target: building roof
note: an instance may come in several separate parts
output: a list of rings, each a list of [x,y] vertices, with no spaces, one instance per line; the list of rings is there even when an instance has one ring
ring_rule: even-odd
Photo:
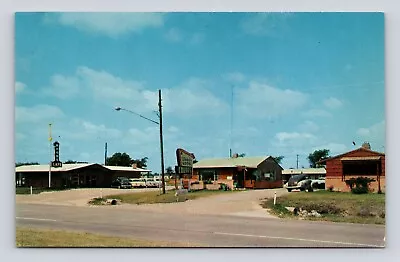
[[[328,158],[321,160],[316,163],[320,164],[325,163],[327,161],[341,157],[342,157],[350,153],[352,153],[358,151],[364,151],[369,152],[376,155],[385,156],[385,154],[380,152],[375,151],[362,147],[359,148],[351,151],[349,151],[344,153]]]
[[[122,171],[143,172],[149,172],[152,170],[148,170],[140,168],[125,167],[117,166],[106,166],[95,163],[87,163],[83,164],[63,164],[62,167],[53,167],[51,168],[51,172],[64,172],[78,169],[90,166],[96,165],[109,170],[116,171]],[[46,164],[42,165],[27,165],[16,167],[15,170],[17,172],[48,172],[49,170],[49,164]]]
[[[42,165],[27,165],[16,167],[15,171],[18,172],[45,172],[49,171],[49,164],[46,164]],[[90,163],[84,164],[63,164],[62,167],[53,167],[51,168],[51,172],[63,172],[81,168],[94,165],[99,165],[94,163],[88,164]]]
[[[366,161],[371,160],[369,161],[380,160],[381,158],[381,156],[366,156],[362,157],[343,157],[342,156],[341,161]]]
[[[310,175],[314,174],[318,175],[318,174],[322,175],[326,174],[326,169],[324,168],[304,168],[300,169],[286,169],[282,170],[282,174],[289,174],[293,175],[300,174],[310,174]]]
[[[115,171],[127,171],[144,172],[151,172],[151,170],[144,169],[140,168],[127,167],[123,166],[103,166],[110,170]]]
[[[259,157],[248,157],[226,158],[204,159],[199,161],[193,165],[193,168],[219,168],[232,167],[243,166],[251,168],[257,168],[260,163],[269,158],[273,158],[270,156],[263,156]]]

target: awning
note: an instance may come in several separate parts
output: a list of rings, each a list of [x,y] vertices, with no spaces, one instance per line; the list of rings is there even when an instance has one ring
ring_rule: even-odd
[[[345,157],[341,158],[341,161],[377,161],[381,159],[381,156],[367,156],[365,157]]]

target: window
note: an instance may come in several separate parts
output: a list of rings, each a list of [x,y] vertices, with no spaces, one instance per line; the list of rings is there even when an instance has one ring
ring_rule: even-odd
[[[346,175],[377,175],[377,165],[380,163],[374,162],[369,162],[365,161],[363,162],[343,162],[343,174]],[[378,167],[380,170],[380,165]]]
[[[210,169],[206,169],[204,170],[200,170],[199,172],[200,178],[202,181],[206,181],[210,180],[215,181],[213,180],[218,180],[218,175],[217,170]]]

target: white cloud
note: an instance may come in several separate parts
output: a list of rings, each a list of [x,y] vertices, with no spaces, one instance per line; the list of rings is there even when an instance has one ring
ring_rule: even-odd
[[[381,149],[378,147],[381,147],[385,145],[385,134],[386,130],[385,125],[385,120],[381,121],[368,127],[359,128],[357,131],[357,135],[358,135],[363,139],[371,143],[371,147],[375,146],[379,148],[374,149],[379,150]]]
[[[353,68],[354,67],[350,64],[346,64],[344,68],[346,72],[347,71],[351,71]]]
[[[256,82],[251,82],[248,88],[242,89],[238,89],[235,95],[235,102],[239,111],[240,112],[250,117],[260,118],[269,117],[277,117],[297,110],[305,104],[307,100],[307,95],[298,91],[287,89],[280,89],[264,84]]]
[[[343,104],[344,103],[340,100],[334,97],[330,97],[330,98],[324,100],[324,105],[329,108],[331,109],[335,109],[340,108]]]
[[[180,116],[191,115],[189,116],[198,115],[214,115],[223,114],[227,109],[227,105],[213,94],[212,92],[207,89],[211,84],[211,83],[205,80],[197,78],[191,78],[178,86],[170,89],[163,90],[164,110],[168,113],[173,113]]]
[[[223,75],[223,79],[225,79],[225,80],[230,82],[239,83],[244,81],[246,77],[241,73],[239,72],[231,72],[233,73],[228,73]]]
[[[53,87],[52,91],[45,89],[41,91],[56,96],[60,91],[56,90],[70,90],[68,94],[64,94],[63,97],[71,97],[75,94],[83,92],[87,92],[100,102],[109,105],[110,109],[117,106],[132,110],[138,113],[149,113],[157,110],[158,98],[158,91],[145,88],[146,83],[138,81],[126,80],[105,71],[97,71],[87,67],[81,66],[76,71],[75,75],[66,77],[61,75],[52,78]],[[197,78],[190,78],[177,87],[162,89],[163,109],[165,113],[173,113],[180,116],[197,114],[222,114],[226,109],[226,104],[219,99],[208,89],[212,86],[212,82]],[[132,109],[131,105],[136,105]]]
[[[306,132],[317,132],[319,130],[319,126],[315,123],[312,121],[308,120],[306,121],[300,125],[300,129]]]
[[[165,37],[168,41],[173,42],[178,42],[182,41],[183,37],[182,34],[179,29],[175,28],[170,28],[165,35]]]
[[[271,36],[276,35],[282,32],[282,28],[286,25],[286,20],[293,15],[290,13],[250,13],[248,17],[241,22],[240,26],[243,31],[248,34],[262,36],[267,35]]]
[[[33,123],[37,123],[43,121],[50,121],[49,123],[54,120],[60,118],[64,116],[64,114],[61,109],[55,106],[44,104],[40,104],[42,105],[36,105],[32,107],[26,107],[16,106],[15,117],[17,123],[26,122]]]
[[[315,136],[309,133],[305,133],[291,132],[292,133],[286,132],[279,132],[281,133],[277,133],[275,137],[277,138],[279,142],[284,142],[296,140],[301,140],[305,139],[306,140],[313,139],[317,138]]]
[[[330,113],[324,110],[320,109],[311,109],[302,113],[302,116],[311,118],[316,117],[328,117],[333,116]]]
[[[312,151],[318,150],[327,149],[329,150],[329,154],[332,156],[344,153],[348,151],[349,150],[347,146],[343,144],[337,143],[328,143],[322,145],[316,146],[312,148]]]
[[[178,128],[174,126],[170,126],[168,129],[169,132],[174,133],[178,133],[180,131],[179,128]]]
[[[23,92],[26,88],[26,84],[17,81],[16,83],[15,81],[15,91],[17,94]]]
[[[205,39],[205,35],[202,33],[195,33],[191,36],[190,41],[190,43],[193,44],[198,44],[202,43]]]
[[[64,132],[62,134],[63,137],[67,137],[82,140],[89,139],[110,138],[113,139],[122,137],[122,132],[119,130],[107,127],[103,124],[95,124],[89,121],[81,119],[72,119],[70,122],[70,126],[74,127],[72,131]]]
[[[50,79],[50,86],[42,89],[43,94],[56,97],[61,99],[65,99],[70,98],[78,94],[81,89],[80,86],[80,82],[78,78],[76,77],[68,77],[58,74],[54,74]]]
[[[70,12],[55,14],[56,18],[49,15],[45,18],[47,22],[55,20],[62,25],[74,27],[83,31],[101,34],[112,37],[116,37],[132,32],[138,33],[147,28],[154,28],[163,26],[164,22],[164,13],[98,13],[82,12],[80,13]]]

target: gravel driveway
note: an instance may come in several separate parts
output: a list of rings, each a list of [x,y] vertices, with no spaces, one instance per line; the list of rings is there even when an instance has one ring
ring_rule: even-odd
[[[187,214],[231,215],[257,217],[272,217],[259,205],[261,199],[269,198],[273,197],[275,192],[279,196],[288,193],[284,188],[275,189],[251,190],[217,195],[191,200],[185,202],[162,204],[150,204],[138,205],[124,204],[117,206],[112,206],[112,208],[135,209],[146,210],[152,212],[167,212]],[[97,189],[75,189],[63,191],[44,193],[33,195],[16,195],[16,203],[33,203],[61,205],[88,206],[87,202],[93,198],[108,195],[126,193],[160,190],[156,188],[142,189],[113,189],[109,188]],[[93,208],[106,208],[101,206],[93,206]]]

